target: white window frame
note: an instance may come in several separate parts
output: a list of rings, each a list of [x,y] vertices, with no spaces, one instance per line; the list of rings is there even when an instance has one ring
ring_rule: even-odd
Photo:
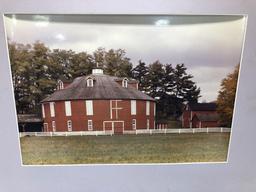
[[[55,117],[55,103],[54,102],[50,102],[50,113],[51,117]]]
[[[150,101],[146,101],[146,115],[149,116],[150,114]]]
[[[72,110],[71,105],[71,101],[65,101],[65,112],[66,116],[72,116]]]
[[[52,131],[55,132],[56,132],[56,122],[54,121],[52,121]]]
[[[87,87],[93,87],[94,85],[93,79],[92,78],[88,78],[87,81]]]
[[[87,125],[88,123],[88,131],[93,131],[93,121],[92,120],[88,120]]]
[[[42,117],[45,118],[45,111],[44,104],[42,104]]]
[[[147,119],[147,126],[146,124],[148,130],[150,127],[150,121],[151,120]]]
[[[126,78],[124,78],[122,82],[122,87],[123,87],[127,88],[128,86],[128,79]]]
[[[72,130],[72,122],[73,121],[69,120],[67,122],[67,128],[70,133]]]
[[[58,82],[58,90],[64,89],[64,84],[60,79]]]
[[[93,100],[86,100],[86,115],[89,115],[87,116],[92,115],[93,115]]]
[[[132,129],[135,130],[136,130],[137,126],[136,121],[136,119],[132,119]]]
[[[131,115],[136,115],[137,112],[136,107],[137,107],[136,100],[131,100]]]
[[[45,123],[43,124],[44,128],[44,132],[48,132],[48,123]]]

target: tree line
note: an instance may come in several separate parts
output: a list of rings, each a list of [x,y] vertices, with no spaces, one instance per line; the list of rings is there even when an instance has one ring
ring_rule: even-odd
[[[13,42],[8,43],[15,97],[17,113],[40,113],[40,101],[56,90],[57,80],[62,78],[71,80],[79,76],[91,74],[92,69],[97,66],[102,68],[105,74],[121,77],[129,77],[138,80],[139,84],[139,89],[145,93],[156,99],[157,105],[157,119],[162,119],[169,117],[177,118],[182,114],[183,103],[196,103],[200,95],[200,89],[193,80],[193,76],[187,73],[187,67],[183,64],[164,64],[157,60],[152,63],[146,63],[140,60],[137,65],[133,65],[130,58],[127,57],[125,50],[121,49],[116,50],[112,49],[99,48],[91,54],[84,52],[76,52],[72,50],[50,49],[41,42],[38,41],[32,44],[20,44]]]

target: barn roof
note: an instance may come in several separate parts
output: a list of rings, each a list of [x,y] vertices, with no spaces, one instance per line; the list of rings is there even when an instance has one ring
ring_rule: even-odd
[[[117,82],[119,78],[103,74],[90,74],[92,75],[78,77],[74,79],[74,81],[65,88],[60,90],[55,91],[53,94],[41,101],[41,102],[60,101],[66,100],[97,99],[127,99],[146,100],[150,100],[154,101],[155,100],[151,97],[138,90],[132,86],[128,84],[127,88],[123,87]],[[88,77],[92,77],[94,81],[94,87],[87,87],[87,81],[86,81]],[[128,78],[128,82],[134,82],[134,80],[129,80]]]
[[[192,117],[194,118],[197,117],[199,121],[205,122],[209,121],[213,122],[214,121],[219,121],[219,115],[217,114],[196,114]]]
[[[19,114],[17,115],[18,117],[18,122],[21,123],[38,123],[43,122],[42,118],[40,117],[36,114]]]
[[[193,104],[189,104],[189,106],[190,110],[195,111],[216,111],[217,106],[216,103],[195,103]]]

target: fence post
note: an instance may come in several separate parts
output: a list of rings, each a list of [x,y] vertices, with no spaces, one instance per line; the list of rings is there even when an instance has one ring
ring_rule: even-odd
[[[193,127],[192,131],[193,129],[193,135],[195,133],[195,129]]]
[[[164,132],[166,135],[167,130],[166,128]]]
[[[223,127],[221,127],[221,133],[223,133]]]
[[[209,131],[208,126],[207,128],[207,134]]]
[[[179,128],[179,133],[180,135],[181,131]]]

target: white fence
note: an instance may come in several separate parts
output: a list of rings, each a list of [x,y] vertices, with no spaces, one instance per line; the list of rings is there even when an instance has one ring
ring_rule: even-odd
[[[217,128],[197,128],[183,129],[185,128],[179,129],[147,129],[131,130],[127,130],[122,133],[124,134],[167,134],[174,133],[178,134],[185,133],[220,133],[229,132],[232,130],[229,128],[215,127]],[[92,135],[96,136],[101,135],[112,135],[115,133],[114,132],[110,130],[111,131],[83,131],[63,132],[22,132],[20,133],[20,137],[29,136],[83,136],[88,135],[86,136]]]

